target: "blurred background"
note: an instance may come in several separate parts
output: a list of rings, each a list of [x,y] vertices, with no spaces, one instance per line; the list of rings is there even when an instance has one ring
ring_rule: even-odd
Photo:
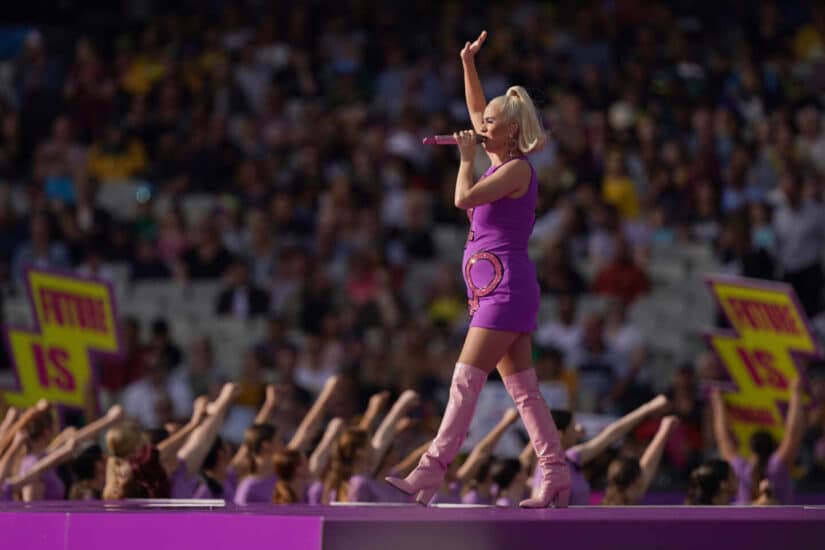
[[[625,0],[610,1],[389,3],[373,1],[305,2],[124,0],[116,2],[59,2],[45,10],[22,6],[5,15],[0,28],[0,295],[3,322],[28,326],[32,321],[20,274],[24,264],[69,269],[112,281],[121,312],[126,358],[97,363],[102,403],[119,402],[147,427],[188,416],[194,395],[213,392],[223,380],[239,380],[244,392],[224,432],[237,442],[272,381],[293,388],[281,424],[294,427],[331,373],[346,377],[334,413],[346,417],[358,413],[375,390],[415,388],[424,398],[417,414],[423,430],[438,419],[468,321],[460,261],[468,226],[466,213],[452,206],[458,155],[453,147],[423,147],[421,137],[468,127],[458,51],[483,28],[490,33],[477,65],[489,99],[520,83],[533,95],[553,140],[532,159],[540,177],[540,202],[531,248],[543,294],[534,356],[552,405],[608,419],[629,411],[660,391],[669,394],[682,421],[669,445],[657,488],[682,487],[689,471],[714,447],[701,381],[719,378],[723,370],[706,350],[702,332],[720,322],[703,277],[716,272],[792,282],[819,336],[824,336],[822,259],[825,247],[822,199],[825,164],[825,7],[804,1],[656,2]],[[801,489],[823,489],[825,413],[813,410],[798,475]],[[825,369],[817,362],[807,366],[816,398],[825,393]],[[12,380],[6,355],[0,358],[0,380]],[[639,428],[640,439],[649,436],[656,423]]]

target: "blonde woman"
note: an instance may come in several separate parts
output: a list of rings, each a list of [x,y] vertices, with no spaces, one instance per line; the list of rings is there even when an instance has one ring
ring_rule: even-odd
[[[487,102],[473,61],[487,37],[486,30],[472,43],[467,42],[461,52],[467,105],[473,129],[454,134],[461,156],[455,190],[455,206],[468,212],[470,228],[463,260],[463,270],[469,298],[470,328],[453,374],[448,404],[437,435],[413,472],[404,478],[388,477],[387,481],[405,494],[415,494],[418,502],[427,504],[440,487],[448,467],[455,457],[470,425],[478,398],[489,372],[497,368],[519,412],[537,454],[542,481],[538,497],[520,502],[521,507],[567,506],[570,490],[570,478],[559,436],[548,407],[540,393],[531,355],[531,333],[535,330],[540,297],[535,267],[527,254],[527,245],[534,223],[539,180],[526,155],[542,147],[546,138],[532,100],[524,88],[514,85],[502,96]],[[477,182],[473,182],[472,169],[475,156],[477,135],[483,136],[483,147],[492,165]]]

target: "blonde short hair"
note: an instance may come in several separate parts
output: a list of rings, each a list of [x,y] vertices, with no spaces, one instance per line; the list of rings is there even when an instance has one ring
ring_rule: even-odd
[[[492,99],[489,103],[498,105],[504,118],[507,122],[514,121],[518,124],[519,130],[517,138],[517,147],[523,154],[527,154],[540,148],[546,141],[547,135],[542,127],[541,122],[533,101],[523,86],[511,86],[504,95]]]
[[[126,421],[109,429],[106,435],[106,443],[109,453],[113,456],[122,459],[129,459],[139,451],[143,445],[144,440],[142,429],[137,423],[130,421]]]

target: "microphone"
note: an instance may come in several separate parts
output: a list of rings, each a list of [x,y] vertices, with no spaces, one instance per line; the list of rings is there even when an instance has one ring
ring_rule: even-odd
[[[452,135],[448,134],[440,135],[429,136],[422,139],[422,143],[425,145],[456,145],[456,140]],[[484,136],[476,133],[476,143],[481,144],[488,139]]]

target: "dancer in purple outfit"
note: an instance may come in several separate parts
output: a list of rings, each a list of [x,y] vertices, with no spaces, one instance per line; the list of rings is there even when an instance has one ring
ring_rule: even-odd
[[[739,481],[739,488],[735,503],[742,505],[759,502],[762,495],[767,489],[779,504],[788,505],[793,503],[793,485],[790,473],[798,456],[804,434],[805,424],[802,400],[801,380],[797,377],[791,383],[791,393],[783,438],[778,446],[772,435],[765,431],[756,431],[750,439],[751,457],[747,459],[738,454],[727,430],[726,410],[720,390],[714,390],[711,396],[714,433],[720,454],[732,467]],[[762,484],[767,480],[770,484]]]
[[[603,453],[612,445],[621,439],[647,417],[664,411],[669,405],[668,399],[663,395],[658,395],[653,399],[608,425],[591,439],[580,443],[584,433],[582,426],[576,422],[571,412],[562,410],[551,410],[553,419],[561,434],[562,445],[565,450],[565,459],[570,467],[571,479],[571,488],[570,505],[590,505],[591,487],[583,474],[584,467]],[[532,484],[535,493],[540,491],[542,480],[540,468],[536,468]]]
[[[531,356],[531,333],[535,330],[540,297],[535,267],[528,256],[527,247],[534,223],[538,186],[537,176],[526,155],[542,147],[546,137],[532,101],[524,88],[516,86],[487,103],[473,60],[487,37],[486,30],[472,43],[467,42],[461,52],[464,74],[466,99],[473,129],[455,134],[461,157],[455,192],[455,205],[468,211],[470,226],[463,262],[463,271],[468,291],[471,325],[452,377],[449,401],[436,437],[414,471],[404,478],[388,477],[386,481],[407,494],[415,494],[418,502],[426,505],[440,488],[449,464],[453,461],[468,430],[478,398],[489,372],[497,368],[508,391],[515,403],[535,449],[542,474],[542,486],[538,497],[520,502],[522,507],[566,506],[569,496],[570,478],[559,436],[539,387]],[[476,133],[484,137],[484,148],[492,165],[476,183],[472,177],[476,148]]]
[[[243,476],[238,483],[234,496],[234,503],[241,505],[256,502],[271,502],[272,496],[277,480],[273,466],[273,454],[279,448],[278,435],[276,428],[270,424],[255,424],[245,431],[242,448],[245,449],[246,471],[247,475]]]
[[[41,483],[37,481],[43,477],[46,472],[53,471],[56,467],[70,459],[74,450],[76,443],[73,437],[68,438],[60,445],[40,459],[29,466],[25,472],[21,472],[16,476],[6,480],[11,465],[12,459],[23,446],[26,439],[22,433],[14,439],[4,455],[0,457],[0,502],[13,500],[14,494],[22,488],[34,483]]]

